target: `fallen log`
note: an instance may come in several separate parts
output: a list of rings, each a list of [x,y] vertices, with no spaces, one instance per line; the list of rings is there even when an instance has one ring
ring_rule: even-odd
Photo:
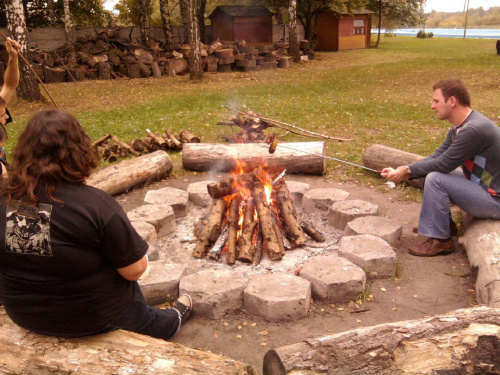
[[[386,167],[390,167],[394,168],[411,164],[424,159],[424,156],[414,154],[378,144],[374,144],[366,149],[363,156],[363,163],[366,167],[377,170],[380,170]],[[422,186],[420,179],[416,179],[406,182],[410,185],[421,188]]]
[[[265,144],[245,143],[247,144],[233,144],[229,145],[223,144],[191,143],[187,143],[183,145],[182,159],[184,168],[188,170],[203,171],[213,170],[224,171],[234,170],[236,167],[237,160],[245,162],[247,171],[255,168],[266,161],[270,169],[274,168],[281,169],[286,168],[289,173],[320,174],[326,172],[327,164],[326,159],[320,156],[309,154],[311,153],[325,155],[326,151],[324,142],[319,142],[308,142],[280,143],[277,148],[274,154],[269,154],[269,146]],[[292,150],[284,147],[294,148]]]
[[[160,136],[152,132],[148,129],[146,129],[146,132],[149,136],[151,138],[161,147],[164,148],[168,148],[168,143]]]
[[[147,148],[143,141],[139,139],[135,139],[130,142],[130,146],[135,150],[140,153],[148,152]]]
[[[165,130],[165,133],[172,143],[174,148],[178,150],[182,150],[182,144],[174,135],[171,130]]]
[[[224,356],[189,348],[180,344],[166,341],[122,330],[118,330],[100,335],[71,339],[43,336],[24,329],[14,324],[7,316],[2,306],[0,310],[0,353],[0,373],[13,375],[32,374],[44,374],[59,375],[75,373],[99,375],[116,374],[142,374],[146,375],[161,374],[180,374],[193,375],[197,374],[258,375],[251,366]]]
[[[221,233],[221,228],[224,215],[226,211],[226,202],[222,199],[218,199],[215,203],[213,208],[208,219],[207,223],[203,229],[200,236],[197,241],[193,256],[197,258],[201,258],[204,257],[209,248],[219,237]]]
[[[430,374],[443,373],[463,374],[496,373],[500,368],[500,309],[484,307],[457,310],[448,314],[433,317],[365,327],[317,338],[307,339],[302,342],[277,348],[276,351],[288,374],[316,373],[369,375],[374,374]]]
[[[98,139],[92,143],[92,147],[96,147],[101,145],[112,137],[112,135],[108,133],[106,135]]]
[[[122,161],[112,166],[103,169],[90,175],[86,182],[89,185],[103,190],[112,195],[123,193],[140,184],[147,183],[165,177],[171,172],[173,165],[168,153],[164,151],[158,151],[153,153],[141,156],[133,159]]]
[[[325,235],[318,231],[312,224],[304,220],[300,222],[300,224],[304,232],[305,233],[310,237],[317,242],[324,242],[326,239]]]

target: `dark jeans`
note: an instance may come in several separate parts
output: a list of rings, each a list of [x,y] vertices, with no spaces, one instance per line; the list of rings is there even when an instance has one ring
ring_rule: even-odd
[[[147,306],[143,295],[138,284],[136,282],[134,299],[124,314],[113,323],[111,327],[118,329],[122,329],[166,340],[173,336],[180,329],[180,319],[177,310],[173,309],[159,309]]]

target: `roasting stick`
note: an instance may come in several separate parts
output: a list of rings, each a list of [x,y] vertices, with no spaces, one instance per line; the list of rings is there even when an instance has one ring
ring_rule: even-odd
[[[58,107],[56,103],[52,97],[48,90],[40,78],[34,70],[31,65],[25,57],[19,52],[18,55],[21,57],[24,62],[28,67],[32,73],[37,79],[44,89],[52,102],[54,105],[57,110],[58,108]],[[7,42],[7,37],[0,31],[0,36],[2,36]]]
[[[300,150],[279,144],[281,145],[279,147],[288,149],[293,151],[306,153],[328,159],[347,164],[368,170],[376,173],[380,175],[381,171],[370,168],[357,164],[343,160],[327,156],[320,154],[302,150]],[[261,147],[265,147],[269,149],[269,153],[273,154],[278,144],[277,138],[276,136],[270,146],[259,144]]]

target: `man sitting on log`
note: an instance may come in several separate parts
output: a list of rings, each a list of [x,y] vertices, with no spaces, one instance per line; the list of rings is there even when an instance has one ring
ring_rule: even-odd
[[[19,73],[18,54],[20,50],[20,45],[9,38],[6,39],[5,46],[9,56],[7,67],[4,76],[4,84],[0,92],[0,125],[5,128],[8,123],[12,122],[12,118],[7,108],[8,103],[15,93],[19,82]],[[6,162],[6,156],[3,144],[0,148],[0,159]]]
[[[385,167],[380,175],[394,182],[399,182],[412,178],[424,178],[423,201],[419,221],[418,234],[429,237],[423,244],[409,247],[410,254],[418,256],[434,256],[440,254],[448,254],[454,252],[454,243],[451,237],[457,229],[451,217],[450,201],[474,217],[500,220],[500,128],[480,113],[470,108],[470,95],[461,80],[445,79],[434,85],[434,93],[431,108],[436,112],[438,119],[450,121],[453,126],[449,129],[446,139],[431,156],[408,166],[401,166],[396,169]],[[462,166],[462,171],[455,169]]]

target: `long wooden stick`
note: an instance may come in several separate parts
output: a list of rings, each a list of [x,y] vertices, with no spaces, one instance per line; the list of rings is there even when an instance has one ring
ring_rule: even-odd
[[[350,141],[351,139],[349,138],[333,137],[303,129],[299,127],[277,120],[267,118],[260,116],[258,117],[249,115],[249,114],[227,104],[226,103],[225,107],[230,110],[238,112],[240,114],[245,115],[248,117],[257,119],[262,120],[270,124],[270,125],[290,132],[296,134],[309,137],[316,138],[335,140],[342,141]],[[303,133],[298,133],[294,131],[290,130],[290,128],[295,129],[299,131]]]
[[[18,53],[18,54],[34,75],[42,86],[46,92],[56,109],[58,109],[58,107],[48,90],[40,78],[34,70],[31,65],[25,57],[19,52]],[[0,31],[0,36],[2,36],[7,42],[7,37]]]

